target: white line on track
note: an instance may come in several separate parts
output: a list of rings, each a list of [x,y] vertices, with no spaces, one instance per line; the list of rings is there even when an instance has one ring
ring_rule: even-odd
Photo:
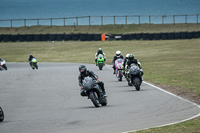
[[[165,90],[161,88],[149,83],[145,81],[142,82],[144,83],[155,88],[168,94],[178,98],[194,105],[195,106],[197,106],[200,110],[200,105],[199,105],[195,103],[185,99],[172,93]],[[186,119],[179,121],[175,122],[162,125],[161,125],[154,127],[150,127],[152,128],[161,127],[169,125],[171,125],[183,122],[196,118],[200,116],[200,113],[196,115]],[[136,130],[121,132],[121,133],[136,132],[136,131],[149,129],[150,128],[146,128],[142,129]]]

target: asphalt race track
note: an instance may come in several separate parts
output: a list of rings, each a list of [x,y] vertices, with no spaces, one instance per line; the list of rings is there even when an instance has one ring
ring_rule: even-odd
[[[88,68],[98,75],[100,80],[104,82],[108,97],[108,105],[104,107],[95,108],[91,101],[85,97],[80,97],[80,89],[78,85],[78,68],[80,64],[56,63],[38,63],[39,69],[33,71],[27,63],[7,63],[8,71],[0,71],[1,80],[0,81],[0,105],[3,109],[5,114],[5,120],[0,125],[0,133],[118,133],[132,130],[136,130],[153,127],[184,120],[192,117],[200,113],[200,108],[196,105],[155,88],[147,84],[143,83],[141,87],[141,91],[136,91],[134,87],[129,87],[124,78],[122,82],[118,82],[116,77],[113,75],[113,71],[109,66],[105,66],[102,71],[98,70],[98,67],[92,64],[85,64]]]

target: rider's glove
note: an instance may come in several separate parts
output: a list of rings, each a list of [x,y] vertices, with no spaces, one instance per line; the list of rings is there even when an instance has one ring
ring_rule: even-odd
[[[99,79],[97,78],[96,82],[99,83]]]
[[[81,89],[83,89],[83,86],[80,86]]]

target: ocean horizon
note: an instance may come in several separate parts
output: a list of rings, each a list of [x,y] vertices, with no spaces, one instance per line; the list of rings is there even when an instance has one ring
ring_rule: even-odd
[[[78,0],[1,0],[0,9],[1,14],[0,15],[0,20],[21,19],[30,19],[53,18],[67,18],[71,17],[92,16],[117,16],[150,15],[181,15],[196,14],[200,14],[200,1],[198,0],[137,0]],[[91,25],[101,25],[101,17],[94,19],[93,17],[91,20]],[[187,16],[188,23],[193,23],[197,22],[197,16]],[[104,24],[113,24],[113,17],[104,17]],[[79,25],[88,25],[88,18],[79,19]],[[0,27],[5,27],[10,26],[10,21],[0,21]],[[138,18],[129,18],[127,24],[135,23],[139,23]],[[162,23],[162,18],[151,18],[151,23]],[[120,18],[116,18],[116,24],[125,24],[125,18]],[[12,23],[13,26],[23,26],[25,22],[21,21],[13,22]],[[66,21],[66,25],[72,25],[76,24],[76,19],[73,19]],[[55,20],[52,24],[59,25],[63,25],[63,20]],[[27,21],[26,24],[28,26],[35,25],[38,23],[35,21]],[[40,25],[49,25],[51,22],[43,20],[44,21],[40,21]],[[184,23],[185,21],[185,17],[181,17],[181,19],[177,18],[176,19],[177,22]],[[149,18],[141,18],[141,22],[147,23],[149,22]],[[169,18],[169,20],[165,19],[165,23],[172,22],[174,18]]]

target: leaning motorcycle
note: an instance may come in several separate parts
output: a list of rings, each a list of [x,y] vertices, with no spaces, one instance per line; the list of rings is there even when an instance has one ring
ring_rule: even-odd
[[[6,62],[7,61],[4,60],[0,61],[0,70],[4,70],[2,69],[7,70],[7,67]]]
[[[4,119],[4,113],[2,108],[0,106],[0,121],[1,123]]]
[[[107,99],[108,98],[104,97],[101,87],[96,83],[98,82],[90,77],[85,77],[83,81],[83,86],[84,92],[92,102],[93,103],[95,107],[105,106],[107,105]]]
[[[142,83],[142,79],[140,74],[140,70],[138,66],[135,64],[131,64],[131,66],[128,71],[128,77],[130,80],[132,85],[135,86],[136,90],[139,91],[140,89],[140,87]]]
[[[118,81],[122,81],[123,73],[124,66],[123,65],[123,59],[119,58],[121,59],[117,59],[115,62],[115,73],[118,80]]]
[[[38,59],[34,58],[32,59],[30,64],[33,70],[36,68],[37,69],[38,69],[37,60]]]
[[[99,54],[97,58],[97,65],[99,68],[99,70],[103,70],[102,69],[105,64],[104,65],[105,61],[104,56],[101,54]]]

